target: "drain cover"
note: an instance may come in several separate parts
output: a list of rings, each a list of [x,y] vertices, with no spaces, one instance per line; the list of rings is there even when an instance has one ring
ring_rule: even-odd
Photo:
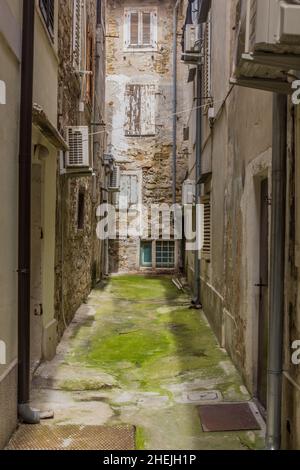
[[[208,391],[190,390],[192,391],[187,391],[177,400],[176,401],[181,403],[188,404],[200,404],[218,402],[222,400],[222,395],[219,391],[211,390],[213,391]]]
[[[135,450],[135,433],[133,427],[125,426],[108,427],[100,426],[86,426],[64,425],[60,426],[36,425],[22,425],[12,438],[7,448],[9,450]]]
[[[221,403],[213,405],[203,405],[198,407],[202,427],[204,432],[240,431],[245,430],[259,430],[260,427],[248,403]]]

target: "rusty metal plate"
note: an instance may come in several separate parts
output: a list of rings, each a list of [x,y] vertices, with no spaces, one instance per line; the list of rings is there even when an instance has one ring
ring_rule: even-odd
[[[7,448],[9,450],[135,450],[135,431],[133,426],[122,426],[108,427],[102,426],[56,425],[21,425],[11,440]]]
[[[213,405],[203,405],[198,407],[202,428],[204,432],[223,432],[228,431],[259,430],[261,429],[248,403],[221,403]]]

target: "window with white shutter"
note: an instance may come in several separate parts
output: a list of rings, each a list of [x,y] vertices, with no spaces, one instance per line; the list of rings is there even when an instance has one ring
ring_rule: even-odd
[[[211,257],[211,196],[209,192],[208,194],[202,197],[201,199],[201,203],[202,203],[204,207],[203,216],[204,218],[203,223],[204,227],[203,232],[203,242],[202,255],[205,260],[210,261]]]
[[[156,131],[155,122],[155,96],[156,98],[155,89],[156,89],[155,85],[128,84],[126,87],[125,98],[125,136],[148,136],[155,135]]]
[[[82,30],[82,0],[73,0],[73,65],[76,70],[80,70],[81,66],[81,52]]]
[[[210,104],[211,96],[211,27],[210,18],[205,24],[203,36],[204,54],[203,80],[202,85],[202,92],[205,104],[208,105],[203,108],[205,113],[206,113]]]
[[[157,49],[157,9],[137,8],[133,9],[125,9],[124,26],[124,44],[125,50],[133,50],[152,51]]]

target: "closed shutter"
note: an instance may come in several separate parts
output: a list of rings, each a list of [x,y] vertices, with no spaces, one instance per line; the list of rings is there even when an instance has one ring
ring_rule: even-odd
[[[211,256],[211,199],[210,194],[207,195],[201,198],[201,203],[203,204],[204,208],[203,215],[204,213],[203,228],[203,246],[202,250],[203,258],[210,260]]]
[[[132,12],[130,15],[130,44],[133,45],[138,45],[139,43],[139,16],[138,12]]]
[[[211,26],[210,20],[205,24],[204,39],[204,57],[203,80],[203,96],[208,108],[209,102],[210,97],[211,99]],[[207,107],[203,109],[207,112]]]
[[[81,29],[82,15],[82,7],[81,0],[74,0],[73,5],[73,66],[78,70],[80,70],[81,62],[81,35],[82,27]]]
[[[138,176],[136,175],[121,174],[120,181],[120,195],[122,198],[126,198],[129,207],[132,205],[137,205],[139,201],[139,183]]]
[[[150,45],[151,43],[151,13],[149,12],[143,12],[142,15],[142,37],[143,35],[142,44],[145,45]]]
[[[155,85],[145,85],[141,87],[141,135],[147,136],[148,135],[155,135]]]
[[[125,135],[130,136],[142,136],[155,135],[155,85],[137,85],[129,84],[126,88],[126,106],[125,129]]]

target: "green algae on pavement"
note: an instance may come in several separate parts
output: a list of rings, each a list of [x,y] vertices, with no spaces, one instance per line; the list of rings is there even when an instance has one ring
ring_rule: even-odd
[[[188,390],[217,390],[223,393],[224,398],[242,401],[250,398],[241,391],[243,384],[235,368],[231,364],[227,355],[219,346],[215,337],[202,313],[188,308],[189,295],[177,289],[169,276],[154,277],[150,276],[127,275],[113,277],[102,287],[94,290],[88,301],[95,311],[93,321],[83,324],[72,338],[67,360],[68,364],[88,370],[93,374],[102,373],[109,374],[114,380],[113,386],[107,388],[105,401],[111,406],[115,413],[112,421],[135,425],[137,430],[136,439],[138,449],[178,449],[225,448],[254,448],[261,446],[256,434],[254,440],[244,433],[229,433],[221,435],[203,433],[196,407],[192,404],[180,404],[182,394]],[[62,386],[65,390],[95,390],[96,382],[67,380]]]

